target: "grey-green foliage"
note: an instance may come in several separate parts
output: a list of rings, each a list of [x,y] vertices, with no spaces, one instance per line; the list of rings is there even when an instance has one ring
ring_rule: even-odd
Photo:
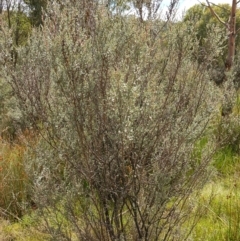
[[[191,191],[195,187],[204,179],[205,167],[208,160],[208,155],[196,164],[191,154],[195,142],[203,133],[217,102],[217,93],[207,74],[207,63],[200,64],[192,59],[192,55],[197,48],[197,40],[187,26],[170,24],[156,36],[152,34],[155,22],[139,22],[138,19],[108,15],[105,9],[99,8],[93,4],[90,13],[82,1],[66,1],[60,6],[55,2],[50,9],[42,30],[35,30],[28,44],[18,50],[18,61],[16,65],[5,69],[19,103],[22,113],[31,126],[41,132],[43,138],[29,150],[29,174],[33,179],[33,188],[36,202],[39,207],[43,207],[43,214],[46,214],[46,207],[51,207],[50,216],[56,211],[55,219],[46,218],[47,227],[54,240],[74,240],[71,235],[80,240],[153,240],[184,239],[179,229],[185,213],[180,207]],[[217,49],[213,45],[208,57],[211,62]],[[65,227],[70,223],[70,229]]]
[[[8,29],[7,22],[3,21],[0,30],[1,34],[0,41],[0,62],[1,66],[0,83],[0,132],[2,136],[12,139],[15,134],[16,128],[21,122],[21,113],[17,106],[17,102],[13,94],[12,90],[11,85],[8,80],[8,76],[7,72],[10,71],[13,61],[12,57],[13,57],[12,53],[13,47],[12,30]]]
[[[15,126],[19,123],[21,118],[21,114],[16,105],[16,101],[12,94],[11,87],[4,79],[1,79],[0,82],[0,130],[1,136],[12,139],[14,137],[16,129]]]

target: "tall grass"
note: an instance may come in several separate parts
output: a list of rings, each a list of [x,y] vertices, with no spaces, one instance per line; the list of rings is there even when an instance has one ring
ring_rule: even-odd
[[[14,144],[7,141],[3,139],[0,139],[0,214],[3,218],[7,218],[11,220],[17,220],[21,217],[28,206],[29,200],[27,189],[29,179],[25,171],[24,162],[24,154],[26,149],[26,145],[24,144],[23,139],[19,138],[19,140]],[[25,138],[29,138],[29,136],[25,135]]]
[[[239,155],[230,143],[224,147],[213,156],[213,166],[215,169],[215,174],[210,182],[200,191],[200,195],[194,198],[191,198],[189,203],[193,203],[195,206],[195,214],[198,218],[198,221],[194,229],[190,240],[198,241],[202,240],[211,241],[236,241],[240,240],[240,184],[238,180],[240,169],[240,159]]]

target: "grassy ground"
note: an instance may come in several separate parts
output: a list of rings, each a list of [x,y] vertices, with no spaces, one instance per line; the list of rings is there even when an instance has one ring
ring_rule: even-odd
[[[216,169],[216,176],[201,190],[200,195],[190,202],[196,206],[195,215],[199,217],[199,221],[193,230],[190,240],[199,241],[240,241],[240,182],[239,178],[240,170],[240,158],[238,154],[234,153],[228,148],[224,148],[222,151],[216,154],[214,165]],[[201,213],[197,213],[200,209]]]
[[[0,240],[3,241],[48,241],[49,239],[47,235],[42,233],[38,231],[36,231],[36,225],[30,225],[25,221],[27,220],[20,221],[22,222],[11,223],[5,220],[1,219],[0,222]]]
[[[7,221],[3,219],[0,219],[0,240],[3,241],[7,241],[11,240],[11,235],[9,235],[5,232],[5,228],[9,226],[10,223]]]
[[[189,199],[189,205],[195,205],[195,212],[191,215],[199,221],[194,228],[192,233],[188,239],[190,241],[236,241],[240,240],[240,183],[236,175],[230,176],[232,177],[219,178],[207,184],[202,190],[198,196],[194,196]],[[0,220],[0,241],[7,241],[13,240],[17,241],[47,241],[48,239],[47,235],[42,234],[35,229],[37,223],[33,223],[31,216],[26,216],[19,222],[11,222],[4,220]],[[189,226],[193,223],[189,220]]]

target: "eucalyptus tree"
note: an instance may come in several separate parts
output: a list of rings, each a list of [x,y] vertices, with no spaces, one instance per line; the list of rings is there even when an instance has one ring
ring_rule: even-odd
[[[237,8],[237,4],[240,2],[236,0],[232,0],[231,11],[227,14],[229,14],[229,18],[228,21],[224,21],[216,12],[212,7],[212,4],[208,1],[210,0],[206,0],[207,5],[209,8],[212,14],[226,29],[226,33],[228,40],[228,53],[226,58],[225,65],[226,70],[230,70],[233,65],[234,58],[235,54],[236,44],[236,36],[240,29],[236,29],[236,24]]]
[[[211,79],[217,83],[218,85],[223,83],[224,80],[226,80],[226,72],[225,74],[226,66],[226,57],[228,54],[228,39],[225,26],[224,28],[221,22],[219,22],[217,18],[213,16],[212,11],[223,21],[227,22],[229,19],[229,13],[231,10],[231,6],[228,4],[223,4],[215,5],[211,6],[212,10],[206,5],[202,4],[197,4],[192,7],[186,11],[185,16],[184,14],[183,22],[189,25],[189,26],[195,23],[195,32],[199,42],[199,48],[197,52],[192,55],[201,62],[208,62],[209,47],[210,47],[212,43],[207,37],[210,32],[214,31],[218,33],[221,37],[218,43],[215,42],[216,46],[219,50],[218,53],[216,52],[215,60],[213,63],[209,63],[209,72]],[[236,24],[237,28],[240,27],[240,12],[237,10],[236,20]],[[240,39],[236,38],[236,51],[238,46],[240,47]]]

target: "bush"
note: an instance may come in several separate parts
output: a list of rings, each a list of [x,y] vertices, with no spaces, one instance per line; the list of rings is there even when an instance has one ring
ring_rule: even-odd
[[[34,181],[32,190],[38,210],[45,218],[47,232],[52,235],[53,240],[70,240],[73,234],[80,240],[183,240],[188,235],[180,230],[186,212],[182,208],[191,191],[205,181],[206,167],[211,157],[205,152],[198,161],[192,155],[196,142],[203,134],[217,102],[218,94],[208,77],[206,64],[192,60],[192,53],[197,49],[197,40],[187,26],[167,23],[154,35],[152,30],[157,28],[153,20],[145,21],[116,14],[112,15],[93,1],[86,6],[83,1],[66,1],[60,5],[55,2],[49,9],[42,30],[35,30],[28,44],[18,50],[18,60],[16,65],[5,69],[23,115],[29,126],[38,130],[42,136],[26,155],[29,178]],[[208,57],[215,56],[215,45]]]

